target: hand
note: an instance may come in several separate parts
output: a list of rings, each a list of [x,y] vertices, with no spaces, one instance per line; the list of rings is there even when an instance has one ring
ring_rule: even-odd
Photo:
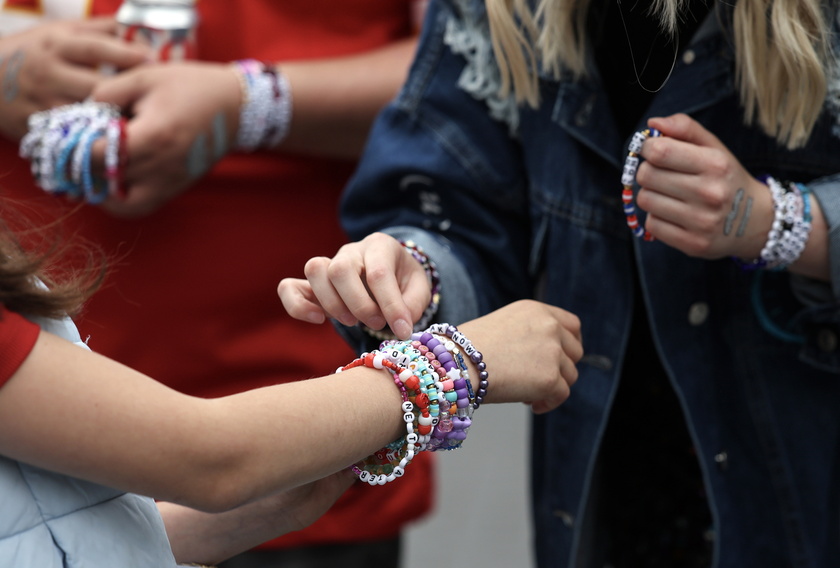
[[[206,513],[168,502],[157,502],[161,513],[175,558],[179,563],[194,562],[215,564],[273,538],[307,527],[324,514],[354,481],[357,477],[346,469],[319,480],[259,500],[223,513]]]
[[[520,300],[482,317],[458,326],[482,354],[487,366],[490,384],[485,402],[495,403],[520,401],[531,404],[534,413],[543,413],[554,409],[567,399],[578,376],[576,365],[583,355],[580,321],[574,314],[557,307],[530,300]],[[477,371],[470,374],[476,377]]]
[[[664,118],[651,118],[648,126],[660,130],[664,136],[646,139],[641,154],[644,160],[639,167],[636,178],[641,187],[637,199],[638,207],[648,213],[644,222],[646,229],[659,240],[692,256],[710,259],[735,256],[745,259],[758,258],[774,218],[772,198],[766,186],[750,174],[716,137],[687,115],[679,114]]]
[[[127,43],[115,36],[116,24],[112,18],[95,18],[88,20],[69,20],[46,23],[26,31],[3,38],[0,42],[0,64],[2,97],[0,131],[7,138],[17,141],[27,133],[27,119],[30,114],[60,105],[79,102],[85,99],[102,76],[99,66],[108,65],[120,71],[146,62],[149,49],[136,45]]]
[[[306,280],[287,278],[281,281],[278,287],[278,293],[287,312],[295,318],[313,323],[321,323],[329,316],[349,326],[362,322],[372,329],[380,330],[387,324],[398,337],[404,340],[410,336],[414,322],[418,321],[431,299],[430,284],[422,267],[395,238],[381,233],[373,233],[361,241],[343,246],[333,258],[319,257],[308,260],[304,270]]]
[[[95,88],[92,95],[95,100],[117,104],[129,118],[127,129],[127,165],[124,170],[126,195],[124,199],[109,199],[102,205],[113,214],[131,216],[148,214],[185,190],[225,155],[235,140],[242,94],[236,71],[226,64],[194,62],[171,62],[140,67],[103,81]],[[104,162],[105,140],[100,140],[93,147],[91,160],[101,168]]]

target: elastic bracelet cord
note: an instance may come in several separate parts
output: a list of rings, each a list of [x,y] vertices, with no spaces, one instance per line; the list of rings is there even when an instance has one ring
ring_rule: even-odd
[[[429,282],[431,294],[430,302],[417,322],[412,329],[419,330],[424,329],[429,325],[439,309],[440,301],[440,280],[438,270],[436,265],[426,254],[419,245],[409,240],[410,241],[399,241],[403,247],[423,268]],[[374,330],[362,324],[359,326],[370,336],[382,341],[395,339],[395,335],[388,329],[378,330]]]
[[[292,116],[292,92],[288,81],[284,74],[271,64],[251,59],[234,61],[232,65],[239,78],[242,94],[238,131],[234,148],[246,152],[252,152],[261,148],[278,146],[288,134]]]

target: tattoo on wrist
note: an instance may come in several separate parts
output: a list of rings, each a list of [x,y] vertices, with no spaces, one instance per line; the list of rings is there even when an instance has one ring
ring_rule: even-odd
[[[753,197],[748,197],[746,201],[744,213],[736,233],[736,237],[741,237],[744,235],[751,210],[753,202]]]
[[[725,236],[729,236],[733,224],[738,214],[741,202],[743,199],[745,192],[743,188],[739,188],[736,193],[732,203],[731,209],[726,218],[724,226],[723,233]]]
[[[18,76],[26,54],[21,50],[17,50],[6,60],[5,70],[2,79],[2,85],[3,97],[5,102],[10,102],[17,98],[19,91],[19,85]]]

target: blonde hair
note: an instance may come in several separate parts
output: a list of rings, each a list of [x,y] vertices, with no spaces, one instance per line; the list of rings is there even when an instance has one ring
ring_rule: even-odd
[[[806,144],[826,97],[831,56],[828,25],[820,0],[738,0],[735,4],[733,22],[737,84],[747,125],[755,122],[768,134],[790,149]],[[492,43],[502,78],[501,94],[506,97],[512,90],[518,102],[536,106],[538,102],[537,75],[530,71],[540,64],[558,78],[562,68],[579,77],[586,75],[586,18],[590,0],[538,0],[535,11],[530,8],[527,0],[486,0]],[[649,11],[659,18],[663,31],[674,34],[680,14],[689,0],[653,0]]]

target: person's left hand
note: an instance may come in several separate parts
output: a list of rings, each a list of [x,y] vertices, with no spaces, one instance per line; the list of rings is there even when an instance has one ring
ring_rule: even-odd
[[[357,479],[353,473],[346,469],[323,478],[292,489],[271,495],[229,511],[218,513],[206,513],[180,505],[162,501],[157,503],[176,559],[180,563],[193,562],[215,564],[273,538],[307,527],[323,515]]]
[[[774,218],[772,197],[766,185],[751,175],[717,137],[687,115],[679,114],[663,118],[650,118],[648,125],[661,131],[662,137],[647,138],[640,153],[644,159],[638,168],[636,179],[641,188],[637,197],[637,206],[648,214],[643,220],[646,229],[657,239],[692,256],[710,259],[734,256],[746,259],[758,258]]]
[[[226,154],[236,138],[242,93],[236,73],[229,65],[198,62],[171,62],[139,67],[103,81],[93,90],[92,99],[118,105],[130,118],[127,125],[127,144],[128,158],[124,173],[126,196],[122,199],[109,198],[102,206],[114,214],[136,216],[150,213],[185,190]],[[93,151],[93,163],[101,165],[104,161],[105,141],[97,141]]]

